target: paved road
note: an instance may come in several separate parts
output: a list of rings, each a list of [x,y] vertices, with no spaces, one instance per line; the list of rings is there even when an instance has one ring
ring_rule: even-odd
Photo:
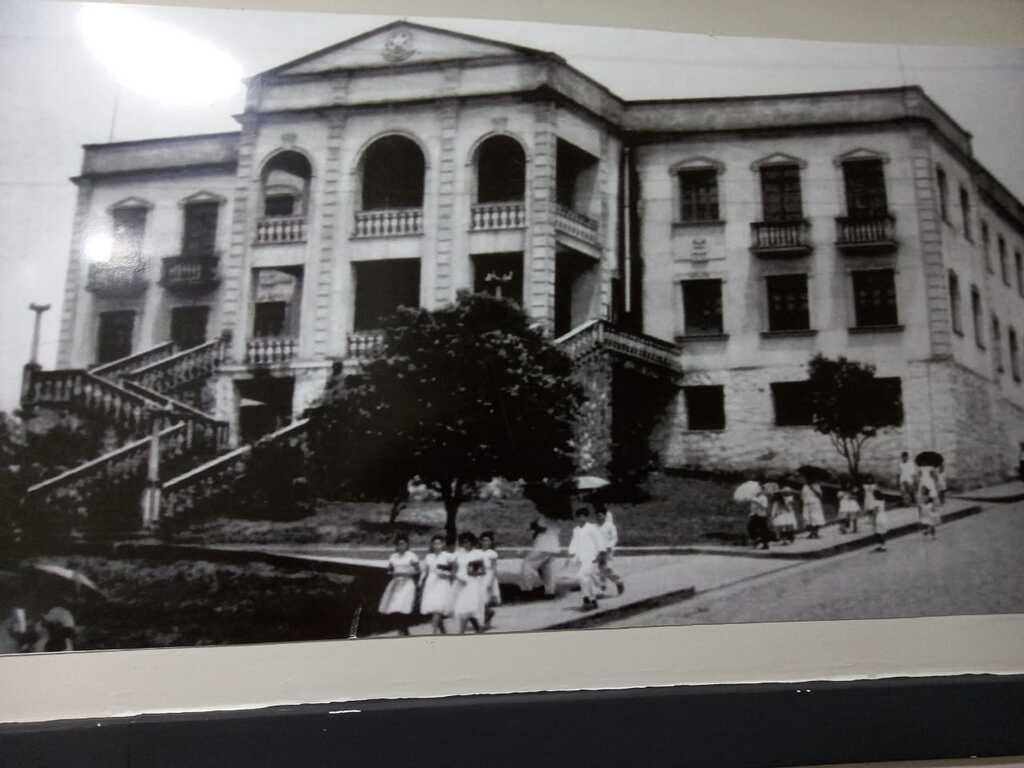
[[[941,526],[934,542],[916,533],[889,542],[889,552],[856,551],[760,578],[756,582],[617,620],[605,626],[637,626],[805,620],[886,618],[937,615],[1024,612],[1024,501],[1011,504],[993,505],[980,514]]]

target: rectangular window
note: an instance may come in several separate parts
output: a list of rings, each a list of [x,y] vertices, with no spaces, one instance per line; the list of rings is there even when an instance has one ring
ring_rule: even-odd
[[[849,161],[843,164],[843,169],[847,209],[847,214],[850,218],[861,219],[871,219],[886,215],[888,211],[883,165],[880,159]]]
[[[718,185],[718,169],[694,169],[680,172],[679,177],[681,206],[680,217],[681,222],[711,222],[719,220]]]
[[[684,334],[688,336],[711,335],[721,335],[724,331],[722,292],[722,281],[717,279],[685,280],[682,285],[684,324]]]
[[[949,223],[948,206],[948,184],[945,171],[941,167],[937,167],[936,172],[937,190],[940,216],[944,222]]]
[[[968,191],[962,185],[959,189],[959,195],[961,211],[963,232],[965,238],[973,242],[971,203]]]
[[[519,252],[479,254],[473,257],[474,269],[474,293],[485,293],[498,297],[509,299],[521,305],[523,301],[523,254]]]
[[[982,254],[985,268],[988,273],[994,272],[991,253],[990,231],[987,222],[981,221],[981,240]]]
[[[97,364],[107,363],[126,357],[132,354],[135,318],[135,312],[130,310],[103,311],[99,315],[99,323],[97,343]]]
[[[253,334],[254,338],[279,337],[289,337],[294,338],[298,336],[301,310],[302,282],[303,270],[300,266],[283,268],[260,268],[253,270]]]
[[[264,215],[267,217],[286,217],[291,216],[295,213],[296,201],[296,197],[292,194],[270,194],[265,197],[264,206]]]
[[[171,308],[171,339],[178,350],[185,350],[199,345],[205,342],[210,308],[203,305],[191,305]]]
[[[270,301],[255,304],[253,325],[254,329],[254,337],[258,338],[273,337],[278,337],[285,334],[287,311],[287,303],[282,301]]]
[[[355,274],[355,308],[354,327],[356,331],[373,330],[381,328],[385,319],[393,315],[400,306],[415,308],[419,306],[420,288],[420,259],[393,259],[387,260],[360,262],[354,264]]]
[[[997,374],[1003,373],[1005,369],[1002,353],[1001,338],[1001,328],[999,319],[994,314],[991,319],[993,352],[995,368]]]
[[[776,382],[770,384],[772,396],[776,426],[807,426],[813,424],[813,406],[809,388],[809,383],[805,381],[796,382]]]
[[[1021,382],[1020,354],[1018,344],[1018,337],[1015,329],[1011,327],[1008,332],[1010,364],[1011,372],[1014,381]]]
[[[1015,269],[1018,294],[1022,297],[1024,297],[1024,259],[1020,251],[1015,251]]]
[[[791,331],[808,330],[810,326],[808,294],[808,279],[806,274],[769,276],[767,280],[768,331]]]
[[[147,214],[147,209],[139,207],[115,209],[112,214],[113,222],[113,230],[112,261],[123,263],[140,261],[142,257],[142,250]]]
[[[901,379],[897,377],[879,377],[875,381],[878,390],[877,396],[870,398],[870,403],[865,405],[874,411],[873,415],[879,425],[884,426],[898,426],[903,424],[904,416],[903,412]]]
[[[799,166],[794,164],[768,165],[762,167],[760,173],[764,222],[800,221],[803,217]]]
[[[971,290],[972,317],[975,340],[978,347],[982,349],[986,348],[984,333],[983,313],[982,304],[980,293],[978,288],[972,285]]]
[[[1010,281],[1005,239],[1001,234],[997,238],[997,251],[1002,282],[1007,286],[1010,286]]]
[[[855,325],[862,328],[869,327],[893,326],[898,324],[898,319],[895,284],[895,272],[890,269],[855,271],[852,275],[854,297]]]
[[[687,416],[687,429],[692,431],[705,430],[723,430],[726,424],[724,406],[724,387],[715,385],[699,385],[683,387]]]
[[[199,202],[187,204],[185,208],[183,247],[183,254],[196,256],[213,254],[215,249],[219,206],[218,202]]]
[[[954,271],[950,270],[948,274],[948,288],[951,316],[952,326],[953,332],[959,335],[963,335],[961,311],[961,303],[958,278]]]

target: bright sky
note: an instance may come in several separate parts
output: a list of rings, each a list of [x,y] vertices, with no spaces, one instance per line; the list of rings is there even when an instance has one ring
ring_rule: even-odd
[[[79,171],[82,143],[237,129],[231,115],[241,111],[243,93],[234,74],[252,74],[393,20],[389,17],[166,8],[119,7],[114,11],[134,27],[134,34],[109,35],[109,18],[83,23],[81,3],[5,0],[0,6],[0,261],[0,410],[16,407],[22,366],[28,359],[31,331],[30,301],[54,304],[44,321],[41,358],[45,367],[53,366],[74,204],[74,187],[67,179]],[[827,90],[919,84],[974,136],[975,155],[1010,189],[1024,199],[1024,49],[983,49],[863,45],[719,37],[513,22],[413,19],[424,23],[553,51],[625,98],[694,97]],[[219,60],[221,77],[209,77],[209,69],[194,64]],[[129,64],[118,86],[109,68]],[[204,103],[181,103],[201,91]]]

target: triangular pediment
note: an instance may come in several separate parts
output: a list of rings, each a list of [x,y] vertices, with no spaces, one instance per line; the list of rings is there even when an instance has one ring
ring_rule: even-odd
[[[370,68],[528,54],[549,55],[541,51],[465,34],[407,22],[394,22],[274,68],[263,74],[282,76],[312,74],[335,70]]]

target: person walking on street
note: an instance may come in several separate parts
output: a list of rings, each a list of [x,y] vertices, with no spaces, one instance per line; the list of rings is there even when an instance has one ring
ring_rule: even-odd
[[[602,502],[595,502],[599,525],[599,529],[603,537],[606,548],[598,560],[599,570],[600,593],[606,593],[608,581],[614,583],[620,596],[626,588],[624,582],[613,569],[614,550],[618,542],[618,530],[614,522],[612,514]]]
[[[419,559],[409,548],[409,542],[407,536],[401,535],[395,538],[395,550],[390,556],[387,562],[387,571],[391,578],[380,600],[378,608],[379,613],[384,615],[397,614],[408,616],[413,613],[416,598],[419,573]],[[397,627],[400,635],[409,635],[408,623],[404,622]]]
[[[757,494],[750,500],[747,526],[748,536],[753,546],[765,550],[769,549],[769,543],[771,536],[769,522],[770,500],[765,490],[763,481]]]
[[[520,587],[525,593],[542,588],[545,597],[550,598],[556,596],[556,573],[553,562],[561,553],[560,535],[558,522],[547,517],[542,513],[529,524],[532,537],[531,547],[523,559],[520,574]]]
[[[825,523],[822,495],[820,484],[811,482],[809,478],[805,477],[801,495],[804,524],[809,531],[807,539],[820,539],[819,530]]]
[[[887,551],[886,542],[888,527],[888,517],[883,499],[879,496],[872,478],[867,476],[862,485],[864,514],[871,520],[874,530],[876,546],[874,551],[879,552]]]
[[[436,535],[431,538],[431,551],[424,556],[422,574],[420,578],[421,595],[420,600],[420,613],[431,617],[432,630],[434,634],[447,634],[444,619],[450,607],[455,565],[455,555],[446,550],[444,536]]]
[[[485,570],[486,576],[485,587],[484,630],[490,630],[495,612],[495,608],[501,604],[500,584],[498,579],[497,568],[499,556],[494,547],[495,537],[493,531],[483,531],[480,536],[480,545],[485,557]]]
[[[576,526],[569,547],[569,553],[579,564],[577,577],[583,598],[582,610],[587,611],[597,609],[597,592],[599,573],[599,556],[607,549],[603,535],[597,525],[590,520],[590,510],[584,506],[575,511]]]
[[[918,473],[916,465],[911,460],[908,452],[905,451],[900,454],[899,473],[899,488],[902,495],[903,505],[908,507],[913,505],[915,501],[917,477]]]
[[[794,502],[795,492],[789,489],[785,489],[774,494],[772,498],[771,509],[772,526],[783,545],[792,544],[795,540],[797,522]]]

